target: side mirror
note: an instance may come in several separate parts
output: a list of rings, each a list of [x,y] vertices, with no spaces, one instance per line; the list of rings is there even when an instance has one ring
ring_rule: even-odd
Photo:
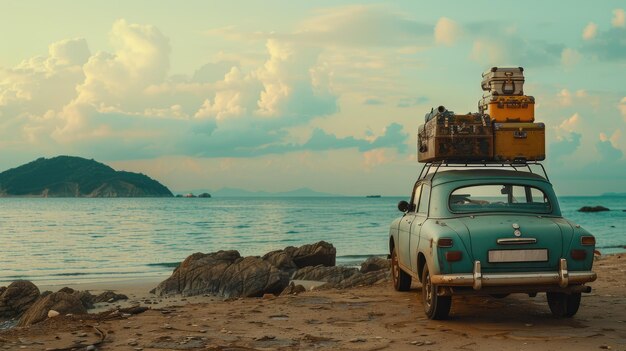
[[[403,200],[398,203],[398,210],[405,213],[409,211],[410,206],[408,202],[404,200]]]

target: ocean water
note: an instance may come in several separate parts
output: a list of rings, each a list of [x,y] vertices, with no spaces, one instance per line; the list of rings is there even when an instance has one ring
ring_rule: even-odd
[[[268,251],[325,240],[337,247],[338,264],[356,264],[371,255],[387,255],[388,226],[393,219],[400,215],[396,208],[396,203],[404,198],[391,197],[373,198],[342,197],[338,198],[229,198],[86,199],[0,198],[0,286],[17,279],[28,279],[40,284],[54,284],[102,281],[143,277],[166,277],[177,264],[192,253],[236,249],[243,255],[262,255]],[[560,202],[564,216],[575,221],[597,236],[598,249],[603,253],[626,252],[626,198],[594,197],[561,197]],[[613,210],[609,212],[593,213],[580,213],[575,210],[586,205],[603,205]]]

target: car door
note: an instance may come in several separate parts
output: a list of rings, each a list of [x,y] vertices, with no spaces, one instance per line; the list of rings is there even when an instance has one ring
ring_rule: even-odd
[[[417,202],[419,202],[422,184],[421,183],[417,183],[414,188],[410,203],[409,209],[400,220],[398,238],[398,251],[400,263],[407,267],[412,267],[411,262],[411,236],[412,238],[411,230],[413,222],[416,217],[416,210],[418,206]]]
[[[410,256],[410,266],[414,272],[418,272],[417,262],[418,248],[421,235],[421,230],[424,223],[428,217],[428,211],[430,199],[430,184],[424,183],[421,187],[419,198],[416,211],[411,224],[410,235],[410,244],[409,242],[410,250],[409,252]]]

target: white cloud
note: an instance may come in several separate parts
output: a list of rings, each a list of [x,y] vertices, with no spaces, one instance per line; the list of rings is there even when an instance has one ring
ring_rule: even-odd
[[[622,27],[620,28],[626,27],[626,14],[624,10],[622,9],[617,9],[613,10],[614,17],[612,19],[611,23],[613,27]]]
[[[619,109],[625,122],[626,122],[626,97],[623,97],[618,105],[618,109]]]
[[[567,68],[571,68],[578,64],[581,60],[582,56],[577,50],[569,48],[566,48],[562,51],[561,56],[561,63]]]
[[[583,29],[582,38],[585,40],[590,40],[594,38],[597,34],[597,26],[595,23],[591,22]]]
[[[459,25],[454,21],[446,17],[441,17],[437,22],[435,26],[434,31],[435,42],[438,44],[442,44],[450,46],[455,43],[458,38],[461,34],[461,29]]]
[[[568,106],[572,104],[572,95],[568,89],[562,89],[557,95],[559,102],[560,105],[564,106]]]
[[[562,122],[558,127],[559,130],[571,133],[572,132],[578,129],[578,125],[579,125],[581,119],[579,114],[575,113],[570,117]]]

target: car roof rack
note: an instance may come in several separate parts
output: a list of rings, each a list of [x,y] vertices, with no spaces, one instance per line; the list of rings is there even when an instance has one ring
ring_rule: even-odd
[[[464,161],[444,160],[442,161],[428,162],[424,164],[418,177],[418,181],[424,178],[430,174],[431,169],[435,169],[432,175],[433,179],[441,167],[452,167],[495,168],[511,168],[517,171],[522,171],[521,168],[528,169],[529,174],[530,173],[542,175],[534,172],[530,166],[539,166],[543,173],[544,178],[549,181],[544,165],[536,161],[528,162],[524,160],[516,160],[509,162],[479,161],[474,161],[472,162]]]

